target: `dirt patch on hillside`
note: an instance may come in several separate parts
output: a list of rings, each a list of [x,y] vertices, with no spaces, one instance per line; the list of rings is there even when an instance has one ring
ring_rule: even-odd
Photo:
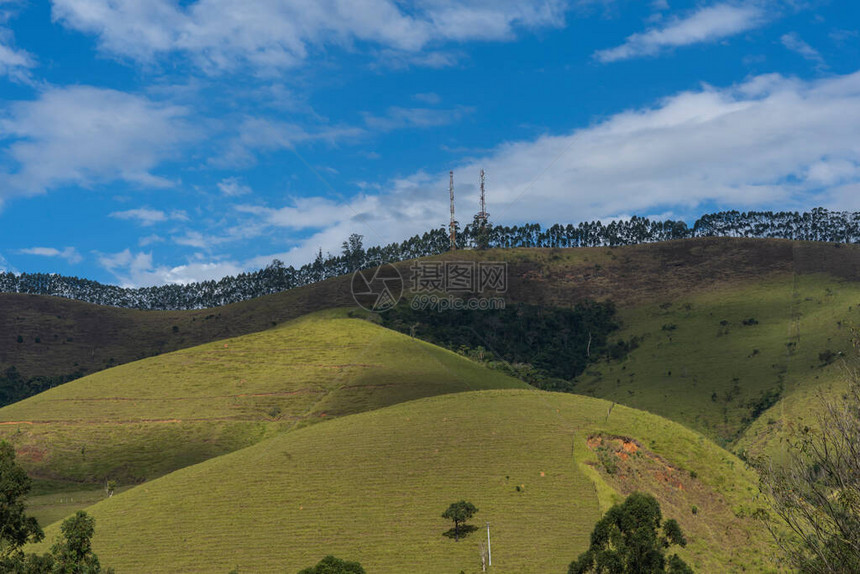
[[[636,440],[628,437],[595,435],[588,438],[587,445],[593,451],[597,452],[605,471],[621,480],[626,480],[646,472],[650,474],[652,479],[657,482],[679,490],[685,490],[682,471],[658,455],[646,449]],[[630,464],[624,465],[606,457],[611,457]]]
[[[39,448],[35,446],[23,446],[15,450],[17,459],[27,462],[33,462],[35,463],[42,462],[47,454],[47,450]]]

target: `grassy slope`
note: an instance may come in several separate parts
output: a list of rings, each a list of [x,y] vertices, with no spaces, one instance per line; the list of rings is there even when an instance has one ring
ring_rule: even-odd
[[[14,443],[21,462],[35,477],[95,482],[115,477],[122,484],[148,479],[254,443],[277,431],[339,415],[363,411],[434,394],[491,388],[526,387],[521,381],[485,369],[457,355],[335,310],[302,318],[270,330],[146,359],[103,371],[0,409],[0,437]]]
[[[123,572],[225,572],[236,566],[248,572],[293,572],[329,553],[358,560],[373,573],[480,571],[478,545],[484,534],[482,530],[456,543],[440,535],[450,526],[439,516],[449,503],[465,497],[480,509],[473,523],[491,522],[494,571],[501,573],[559,572],[586,547],[591,528],[612,498],[585,440],[596,433],[632,436],[686,477],[680,486],[660,479],[659,473],[644,465],[637,487],[652,491],[687,532],[690,543],[683,555],[700,572],[757,571],[767,568],[768,539],[754,520],[744,517],[755,504],[753,478],[736,459],[697,434],[659,417],[617,405],[607,418],[608,402],[579,396],[512,390],[465,393],[430,398],[342,418],[274,437],[251,447],[186,468],[98,503],[87,510],[98,520],[94,548],[103,562]],[[689,510],[694,503],[702,509],[695,516]],[[49,541],[56,533],[56,524],[47,531]],[[612,479],[622,491],[624,479]]]
[[[845,363],[841,360],[822,369],[806,385],[800,384],[782,400],[765,412],[747,428],[737,442],[735,450],[744,452],[754,456],[764,455],[776,461],[785,461],[786,453],[785,439],[790,438],[792,434],[805,426],[818,427],[818,415],[823,411],[822,398],[830,400],[837,399],[847,390],[848,382]]]
[[[578,390],[656,413],[685,424],[725,443],[737,441],[752,419],[752,405],[767,391],[783,388],[782,397],[805,396],[836,377],[835,365],[824,367],[818,355],[825,351],[846,351],[849,346],[848,325],[860,318],[860,283],[836,279],[827,275],[796,275],[774,274],[754,284],[716,287],[706,292],[691,293],[681,298],[621,309],[622,337],[642,336],[642,343],[624,362],[603,363],[590,369],[579,379]],[[765,421],[774,419],[771,411],[764,417]],[[758,324],[743,325],[752,317]]]

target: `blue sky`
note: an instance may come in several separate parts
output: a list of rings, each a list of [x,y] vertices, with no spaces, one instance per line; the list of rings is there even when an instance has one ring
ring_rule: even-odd
[[[683,1],[679,0],[103,0],[0,0],[0,270],[59,272],[124,285],[149,285],[215,278],[263,266],[276,257],[296,266],[310,260],[319,248],[335,253],[349,233],[361,233],[367,245],[397,241],[447,222],[447,173],[454,169],[459,220],[466,223],[477,209],[478,170],[487,170],[488,210],[498,223],[563,223],[637,215],[694,219],[703,212],[722,209],[860,209],[860,9],[850,1],[802,0]]]

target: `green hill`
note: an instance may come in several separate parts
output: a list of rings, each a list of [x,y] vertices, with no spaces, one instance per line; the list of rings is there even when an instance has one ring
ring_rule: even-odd
[[[281,434],[250,447],[178,471],[105,500],[87,509],[97,520],[94,548],[103,562],[122,572],[225,572],[237,566],[240,572],[294,572],[330,553],[361,562],[370,573],[480,572],[479,544],[486,532],[481,529],[457,543],[441,535],[452,526],[439,517],[449,503],[466,498],[479,508],[474,525],[491,524],[493,571],[519,574],[561,572],[586,547],[591,528],[609,504],[634,487],[657,495],[666,516],[678,519],[690,540],[682,555],[698,572],[761,571],[769,569],[769,535],[749,516],[756,506],[754,478],[736,458],[690,430],[653,415],[585,397],[536,391],[508,390],[453,394],[414,401]],[[47,530],[48,541],[56,534],[56,524]]]
[[[139,482],[255,443],[277,432],[336,416],[359,412],[436,394],[492,388],[524,388],[525,384],[444,350],[334,310],[301,318],[273,329],[141,360],[93,374],[0,409],[0,437],[14,443],[20,462],[36,478],[95,483],[117,478],[122,485]]]
[[[850,347],[849,326],[860,320],[860,283],[822,274],[799,275],[778,273],[747,284],[715,286],[710,290],[618,310],[623,327],[617,336],[624,339],[636,337],[640,345],[623,361],[605,361],[588,369],[578,380],[575,391],[605,398],[665,416],[702,432],[725,445],[735,445],[752,423],[767,413],[755,427],[775,425],[785,410],[782,398],[799,405],[808,401],[789,398],[796,393],[807,398],[820,388],[839,380],[835,363]],[[746,448],[765,442],[746,440]]]

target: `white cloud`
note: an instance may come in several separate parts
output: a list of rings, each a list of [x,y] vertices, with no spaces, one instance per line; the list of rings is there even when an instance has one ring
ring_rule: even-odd
[[[809,82],[772,75],[754,77],[740,85],[718,88],[709,86],[676,94],[650,107],[622,112],[590,127],[562,135],[545,135],[533,140],[506,143],[477,160],[455,167],[457,219],[465,224],[478,209],[477,178],[481,167],[487,170],[488,207],[494,221],[508,224],[529,221],[549,223],[611,218],[618,215],[672,212],[685,217],[696,215],[704,204],[744,209],[767,208],[804,209],[819,205],[840,208],[856,203],[856,191],[860,185],[860,72],[850,75]],[[421,230],[446,224],[448,216],[447,171],[434,174],[422,172],[391,182],[377,195],[362,194],[340,205],[323,198],[306,198],[282,209],[243,208],[263,226],[279,226],[317,231],[292,251],[258,257],[251,263],[263,265],[275,255],[291,265],[310,261],[319,247],[335,253],[349,233],[364,233],[366,245],[402,240]]]
[[[631,35],[620,46],[595,52],[594,57],[599,61],[605,63],[645,56],[653,56],[667,49],[705,42],[713,42],[763,25],[765,21],[765,12],[755,5],[717,4],[700,8],[685,18],[672,18],[660,28],[653,28],[645,32]]]
[[[816,63],[820,66],[824,66],[825,62],[820,53],[799,37],[795,32],[784,34],[781,38],[781,42],[784,47],[800,55],[805,59]]]
[[[90,186],[99,183],[123,181],[143,186],[166,187],[173,182],[153,174],[152,170],[175,154],[179,145],[192,138],[194,131],[185,123],[186,109],[151,101],[146,98],[118,91],[82,86],[51,88],[41,93],[36,100],[13,102],[0,121],[0,133],[4,139],[13,141],[0,151],[0,157],[16,166],[12,170],[0,168],[0,196],[42,193],[48,189],[62,185]]]
[[[188,219],[187,215],[184,211],[178,210],[171,211],[169,214],[163,211],[146,208],[138,208],[110,213],[110,217],[127,220],[136,220],[141,226],[149,226],[170,220],[187,221]]]
[[[430,44],[447,41],[509,40],[518,29],[562,26],[567,3],[563,0],[416,0],[406,3],[395,0],[366,0],[349,2],[340,0],[202,0],[181,4],[172,0],[53,0],[53,19],[67,27],[98,36],[101,50],[120,57],[150,63],[166,53],[177,52],[188,55],[198,66],[210,72],[229,71],[245,64],[259,70],[276,70],[300,64],[312,52],[324,50],[326,46],[340,46],[352,49],[358,43],[368,43],[382,49],[418,55]]]
[[[47,257],[58,257],[66,260],[68,263],[73,264],[79,263],[83,258],[74,247],[67,247],[62,250],[50,247],[33,247],[29,248],[21,249],[17,252],[23,254]]]
[[[158,266],[153,264],[152,252],[144,252],[134,253],[127,249],[120,252],[100,255],[99,260],[100,265],[114,275],[122,286],[129,287],[169,284],[183,284],[214,279],[218,279],[227,275],[236,275],[244,270],[234,262],[228,261],[194,261],[180,266]]]
[[[252,189],[248,185],[241,183],[241,180],[237,177],[229,177],[222,180],[216,185],[223,195],[230,197],[234,197],[251,193]]]

